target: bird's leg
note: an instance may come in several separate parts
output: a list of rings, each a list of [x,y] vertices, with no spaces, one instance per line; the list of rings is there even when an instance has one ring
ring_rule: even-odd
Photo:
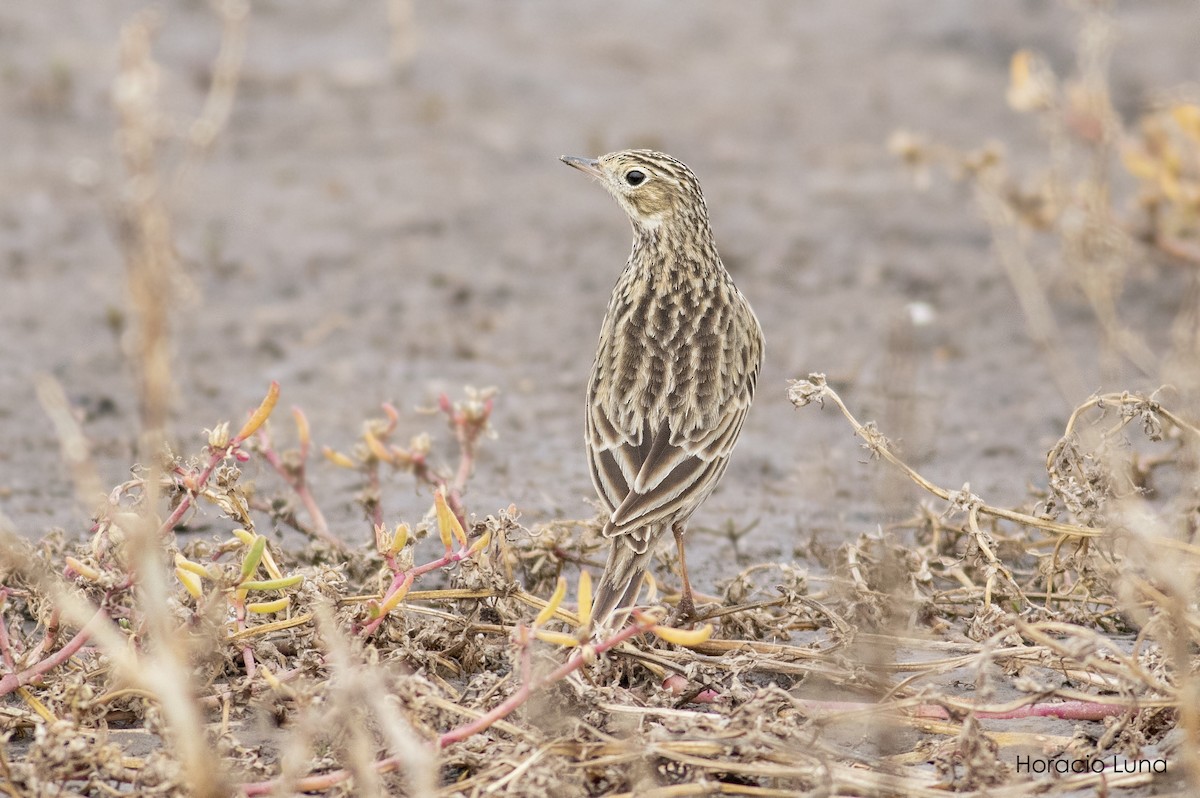
[[[683,585],[681,596],[672,619],[675,622],[686,622],[692,620],[696,615],[692,589],[687,569],[683,537],[685,527],[682,522],[675,522],[672,527],[678,551]]]

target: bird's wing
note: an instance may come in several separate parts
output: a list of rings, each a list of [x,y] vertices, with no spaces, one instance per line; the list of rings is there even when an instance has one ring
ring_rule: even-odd
[[[742,334],[722,336],[727,349],[717,359],[726,366],[718,395],[714,399],[715,415],[703,423],[685,424],[678,414],[666,413],[666,418],[655,426],[641,416],[640,423],[630,423],[635,416],[602,399],[595,372],[588,393],[586,431],[592,479],[611,516],[603,531],[606,536],[629,535],[629,542],[641,551],[652,528],[689,516],[706,497],[722,474],[754,395],[762,355],[761,334],[751,313],[742,320],[753,327]],[[747,344],[744,349],[732,349],[739,340]]]
[[[733,401],[714,428],[686,437],[672,432],[668,421],[662,422],[656,430],[645,424],[637,438],[623,436],[607,418],[601,406],[590,404],[588,414],[589,453],[593,480],[611,513],[604,535],[636,534],[639,530],[688,516],[703,501],[723,472],[750,404],[748,394],[740,401]]]
[[[613,535],[626,533],[634,529],[671,521],[690,515],[711,491],[726,466],[733,441],[738,434],[748,406],[742,406],[722,418],[719,428],[698,440],[683,440],[672,443],[672,435],[665,422],[654,435],[649,450],[623,500],[614,511],[606,528],[606,534]]]

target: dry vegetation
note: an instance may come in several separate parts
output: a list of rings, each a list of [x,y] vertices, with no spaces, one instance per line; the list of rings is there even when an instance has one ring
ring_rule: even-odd
[[[10,795],[283,795],[302,791],[362,795],[840,795],[879,796],[1111,794],[1148,787],[1185,796],[1200,788],[1200,611],[1197,607],[1200,430],[1196,425],[1200,329],[1195,292],[1176,321],[1170,351],[1157,351],[1118,316],[1120,292],[1131,269],[1200,267],[1200,107],[1173,96],[1128,129],[1110,106],[1104,76],[1109,24],[1100,12],[1085,13],[1078,75],[1060,80],[1031,52],[1015,55],[1009,101],[1017,111],[1042,115],[1050,144],[1045,174],[1023,184],[994,147],[966,154],[902,133],[891,144],[915,169],[942,166],[971,181],[1033,335],[1053,361],[1064,396],[1079,397],[1078,378],[1057,349],[1052,295],[1066,283],[1087,299],[1109,353],[1172,385],[1160,395],[1100,394],[1079,405],[1047,459],[1045,483],[1021,509],[993,507],[969,489],[935,486],[904,463],[875,426],[860,423],[820,374],[792,384],[794,405],[831,404],[842,412],[872,457],[908,476],[931,496],[906,522],[812,554],[820,580],[787,563],[764,563],[730,576],[698,629],[660,627],[661,608],[636,614],[625,628],[582,645],[574,630],[586,623],[600,539],[595,523],[524,528],[513,506],[472,522],[462,498],[492,411],[489,391],[439,407],[456,444],[457,463],[447,467],[425,433],[400,446],[397,412],[367,421],[350,454],[324,449],[326,461],[361,472],[363,530],[331,530],[308,483],[312,437],[302,411],[294,410],[295,449],[279,450],[270,422],[278,385],[238,431],[217,423],[197,454],[173,454],[162,434],[171,387],[168,345],[175,275],[169,200],[220,133],[235,91],[246,7],[221,4],[227,30],[209,101],[174,160],[157,109],[152,17],[138,16],[125,27],[117,99],[128,182],[121,227],[137,333],[129,352],[138,369],[143,428],[141,462],[127,482],[103,494],[88,461],[86,440],[58,383],[46,378],[39,391],[95,523],[83,544],[54,535],[28,545],[0,517],[0,790]],[[392,471],[408,472],[431,496],[431,513],[409,525],[388,514],[386,494]],[[269,519],[299,529],[313,541],[305,550],[284,552],[255,529]],[[1017,759],[1104,762],[1104,772],[1020,773]],[[221,534],[180,545],[173,531],[200,516]],[[278,477],[272,495],[243,471],[255,459]],[[1118,207],[1118,168],[1135,188],[1133,208]],[[673,600],[652,588],[648,605]]]

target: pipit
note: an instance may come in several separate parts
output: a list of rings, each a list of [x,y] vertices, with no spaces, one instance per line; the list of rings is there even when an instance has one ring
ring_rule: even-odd
[[[606,626],[618,608],[626,608],[635,600],[657,541],[670,529],[678,547],[683,583],[677,618],[694,618],[694,601],[684,553],[683,537],[688,519],[712,491],[723,474],[753,398],[763,352],[763,333],[750,305],[732,281],[717,252],[699,182],[687,166],[665,154],[647,150],[627,150],[592,159],[564,155],[562,161],[596,178],[629,215],[634,233],[633,250],[610,298],[587,391],[585,439],[592,479],[607,516],[602,534],[613,542],[593,603],[593,624]]]

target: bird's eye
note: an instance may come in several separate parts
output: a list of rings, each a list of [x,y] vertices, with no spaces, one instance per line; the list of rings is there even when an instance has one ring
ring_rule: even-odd
[[[635,169],[630,171],[625,175],[625,179],[628,184],[635,187],[643,183],[646,178],[645,174],[639,170]]]

